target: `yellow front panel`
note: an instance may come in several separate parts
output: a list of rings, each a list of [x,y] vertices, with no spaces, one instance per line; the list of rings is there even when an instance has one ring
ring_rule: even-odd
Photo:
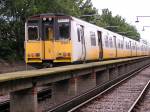
[[[46,41],[44,42],[45,46],[44,48],[45,54],[44,59],[47,60],[52,60],[56,59],[55,51],[56,52],[54,45],[54,41]]]
[[[25,59],[27,63],[31,63],[42,62],[43,60],[47,60],[57,62],[71,62],[72,49],[72,45],[70,40],[64,40],[66,41],[59,40],[61,41],[40,41],[26,42],[25,45],[26,55],[25,53],[26,58],[27,59]],[[37,54],[39,55],[36,55]]]
[[[43,42],[41,41],[31,41],[29,42],[25,42],[25,56],[26,58],[25,59],[26,63],[35,62],[42,62],[43,56]]]
[[[55,62],[71,62],[72,50],[72,45],[71,40],[57,40],[59,41],[55,41],[54,46],[54,48],[56,60],[53,61]]]

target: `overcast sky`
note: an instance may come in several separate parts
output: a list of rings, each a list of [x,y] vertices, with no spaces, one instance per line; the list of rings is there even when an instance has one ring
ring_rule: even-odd
[[[136,17],[137,16],[150,16],[150,0],[92,0],[93,6],[100,10],[99,11],[101,14],[101,10],[105,8],[107,8],[111,11],[114,16],[118,14],[119,15],[123,17],[128,23],[133,25],[136,26],[141,35],[141,38],[143,38],[149,41],[150,42],[150,17],[148,18],[139,18],[140,23],[135,23]],[[149,26],[149,27],[145,27],[145,31],[142,31],[143,26]]]

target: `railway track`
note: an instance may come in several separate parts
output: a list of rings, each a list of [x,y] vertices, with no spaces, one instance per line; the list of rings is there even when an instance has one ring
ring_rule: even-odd
[[[140,102],[143,100],[144,100],[144,98],[148,92],[150,85],[150,79],[147,84],[146,84],[144,88],[137,98],[128,111],[129,112],[136,112],[138,110]]]
[[[140,70],[135,73],[124,79],[113,85],[109,88],[105,90],[99,94],[86,101],[79,105],[69,110],[69,112],[81,112],[85,111],[88,112],[92,111],[96,112],[97,111],[119,111],[131,112],[135,111],[138,106],[137,105],[141,100],[149,87],[150,80],[147,84],[144,84],[143,84],[138,87],[135,88],[131,90],[128,94],[129,95],[124,95],[126,94],[126,90],[121,90],[120,84],[121,85],[122,83],[126,83],[130,78],[136,74],[142,70]],[[120,103],[121,101],[119,101],[116,99],[124,100],[125,103],[123,104]],[[113,91],[113,90],[118,87],[120,89]],[[138,95],[134,94],[134,90],[136,93],[140,93]],[[121,93],[121,91],[125,93],[121,95],[120,95]],[[124,84],[124,87],[128,85],[126,84]],[[114,99],[116,104],[113,103],[115,102],[113,101]],[[116,105],[116,110],[114,108]],[[126,87],[126,89],[130,89],[128,88]],[[137,81],[140,83],[142,82]],[[128,106],[133,105],[130,107]],[[116,103],[116,102],[120,102],[118,103]],[[130,83],[132,84],[131,81]],[[111,93],[112,90],[113,92]],[[123,97],[125,98],[120,98]],[[144,87],[142,86],[144,85]],[[108,106],[105,106],[106,105]]]
[[[76,112],[80,111],[78,109],[79,108],[91,101],[101,95],[102,95],[111,90],[115,87],[126,81],[137,74],[137,73],[141,72],[141,71],[149,66],[150,65],[148,65],[144,67],[135,72],[134,70],[131,74],[130,72],[130,76],[127,72],[126,75],[122,76],[119,77],[102,85],[98,86],[95,88],[85,93],[70,100],[61,105],[59,105],[56,107],[47,109],[47,110],[44,111],[48,112],[60,112],[64,111],[62,112],[70,111],[68,112],[73,112],[77,110],[79,111]],[[86,111],[85,109],[84,111]]]

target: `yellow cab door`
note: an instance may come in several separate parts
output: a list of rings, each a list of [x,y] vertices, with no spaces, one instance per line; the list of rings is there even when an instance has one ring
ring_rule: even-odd
[[[44,60],[54,60],[55,58],[55,51],[54,48],[55,50],[54,46],[55,48],[54,43],[54,33],[53,26],[49,24],[44,24]]]

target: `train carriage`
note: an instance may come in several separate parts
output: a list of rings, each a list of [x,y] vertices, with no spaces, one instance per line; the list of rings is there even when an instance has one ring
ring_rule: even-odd
[[[60,14],[41,14],[35,16],[29,17],[29,18],[25,24],[25,57],[26,63],[31,63],[29,64],[38,63],[45,63],[49,65],[53,63],[68,63],[81,62],[99,60],[130,57],[133,56],[145,55],[149,55],[149,51],[148,46],[143,43],[133,40],[118,34],[97,26],[76,18],[71,16],[68,16]]]
[[[113,35],[110,31],[106,30],[103,29],[102,33],[103,32],[102,38],[103,36],[102,40],[103,46],[103,59],[110,59],[111,58],[112,59],[117,57],[117,49],[116,45],[117,47],[116,42],[117,37]]]

